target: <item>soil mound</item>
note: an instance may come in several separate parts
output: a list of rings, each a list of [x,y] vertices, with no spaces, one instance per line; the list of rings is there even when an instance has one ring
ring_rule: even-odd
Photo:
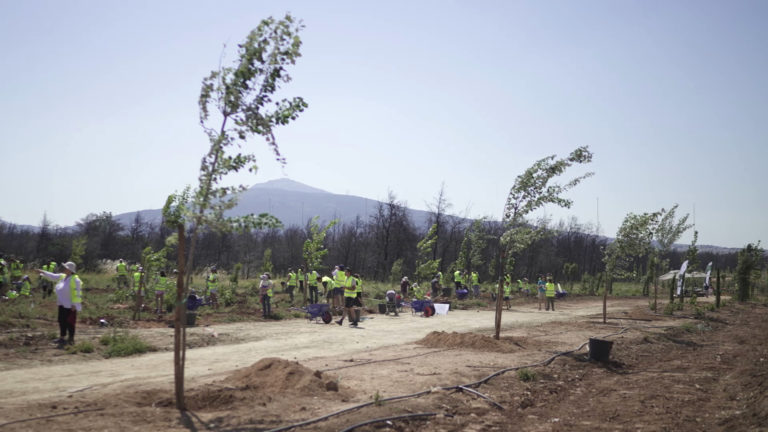
[[[324,399],[344,399],[350,397],[352,393],[348,388],[340,386],[335,376],[312,370],[298,363],[278,358],[265,358],[250,366],[237,371],[221,381],[187,392],[185,400],[188,410],[212,410],[231,409],[244,404],[266,406],[272,403],[287,398],[297,403],[301,399],[320,396]],[[174,403],[173,398],[164,395],[158,400],[150,396],[143,397],[139,405],[149,405],[163,407],[171,407]]]
[[[254,388],[269,394],[283,393],[288,391],[315,392],[326,392],[326,383],[321,372],[312,370],[298,363],[278,358],[265,358],[250,366],[236,371],[223,381],[228,384],[237,387]]]
[[[507,353],[518,351],[523,348],[518,341],[511,338],[504,338],[497,340],[489,336],[472,333],[465,333],[434,331],[415,343],[432,348],[447,348],[468,349],[478,351],[487,351]]]

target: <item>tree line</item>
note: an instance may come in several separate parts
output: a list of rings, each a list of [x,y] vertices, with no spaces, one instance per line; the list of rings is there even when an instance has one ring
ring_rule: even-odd
[[[505,230],[502,222],[486,219],[470,219],[448,214],[449,204],[442,189],[431,206],[427,226],[414,226],[405,205],[391,192],[386,202],[380,202],[369,219],[357,218],[352,222],[338,222],[329,228],[322,245],[328,252],[321,261],[319,272],[327,271],[340,263],[349,266],[369,280],[394,281],[406,275],[413,279],[418,273],[419,264],[425,260],[436,261],[435,270],[445,273],[459,269],[478,272],[482,281],[497,281],[504,271],[500,239]],[[102,261],[122,259],[140,263],[145,248],[160,251],[174,232],[164,225],[146,221],[137,213],[130,226],[124,226],[108,212],[87,215],[73,227],[64,228],[54,225],[44,216],[38,229],[20,227],[10,223],[0,222],[0,244],[5,255],[14,255],[30,263],[75,261],[85,271],[99,271]],[[286,273],[289,268],[307,267],[302,253],[304,244],[311,236],[313,220],[309,219],[305,225],[236,232],[201,231],[192,269],[200,272],[212,264],[231,272],[237,265],[243,278],[255,277],[268,267],[278,274]],[[514,278],[534,279],[543,274],[550,274],[558,281],[578,281],[605,271],[605,251],[612,241],[595,233],[594,227],[572,219],[555,223],[542,218],[533,224],[544,233],[512,257],[515,263]],[[704,266],[711,261],[724,270],[737,268],[738,252],[722,254],[698,252],[698,262]],[[636,255],[622,279],[640,281],[649,271],[647,257]],[[686,252],[667,249],[660,257],[668,269],[677,269],[686,258]],[[419,251],[419,244],[431,231],[434,238],[426,250]],[[168,262],[173,262],[177,250],[168,247]],[[431,274],[421,274],[421,278],[431,278]]]

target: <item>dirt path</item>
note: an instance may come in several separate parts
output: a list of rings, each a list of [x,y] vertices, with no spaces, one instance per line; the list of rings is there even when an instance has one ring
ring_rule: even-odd
[[[191,328],[188,333],[192,337],[217,337],[229,343],[187,350],[186,382],[189,386],[218,379],[238,368],[246,367],[263,358],[274,357],[303,361],[312,359],[319,364],[322,357],[343,357],[394,345],[406,344],[421,339],[431,331],[482,332],[492,333],[494,312],[490,311],[452,311],[447,315],[426,319],[406,313],[397,318],[380,315],[372,315],[360,324],[363,329],[352,329],[346,326],[311,324],[304,320],[292,320],[262,323],[240,323]],[[61,364],[11,367],[3,372],[0,405],[9,408],[39,401],[59,399],[75,393],[86,392],[91,395],[110,394],[129,388],[133,391],[173,383],[172,352],[164,351],[129,358],[76,362]],[[538,311],[535,305],[526,305],[504,312],[502,325],[505,330],[552,321],[560,321],[601,313],[603,304],[597,300],[574,302],[559,302],[557,313]],[[172,344],[173,329],[145,329],[137,331],[155,346],[166,347]],[[646,299],[612,300],[610,307],[611,315],[645,303]]]

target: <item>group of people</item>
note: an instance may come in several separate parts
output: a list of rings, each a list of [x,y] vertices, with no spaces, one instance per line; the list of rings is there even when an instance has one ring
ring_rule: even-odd
[[[363,282],[359,274],[353,274],[351,270],[343,265],[338,265],[327,275],[322,276],[315,270],[304,271],[302,267],[295,269],[289,268],[286,280],[280,283],[285,287],[284,292],[288,294],[292,305],[295,300],[295,292],[297,288],[302,295],[304,304],[316,304],[320,302],[321,286],[325,294],[325,301],[336,310],[341,310],[342,316],[336,323],[341,326],[346,318],[352,327],[357,327],[360,320],[360,315],[363,304],[362,298],[363,290]],[[271,273],[265,273],[260,276],[259,291],[261,299],[263,317],[268,318],[271,314],[271,301],[274,294],[275,285],[271,278]]]

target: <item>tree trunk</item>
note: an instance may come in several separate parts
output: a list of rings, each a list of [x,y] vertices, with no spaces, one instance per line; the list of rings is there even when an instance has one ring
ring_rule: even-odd
[[[178,410],[185,411],[184,388],[184,365],[185,357],[183,352],[185,347],[186,304],[184,297],[185,292],[184,287],[185,263],[185,239],[184,224],[178,225],[178,250],[177,263],[178,271],[176,285],[177,290],[174,323],[174,375],[176,406]]]
[[[496,300],[495,328],[495,333],[494,338],[499,341],[500,337],[500,333],[502,312],[503,288],[503,277],[499,279],[498,290]]]
[[[607,306],[608,288],[612,283],[612,279],[609,275],[606,279],[606,286],[604,290],[603,303],[603,324],[607,323]]]

